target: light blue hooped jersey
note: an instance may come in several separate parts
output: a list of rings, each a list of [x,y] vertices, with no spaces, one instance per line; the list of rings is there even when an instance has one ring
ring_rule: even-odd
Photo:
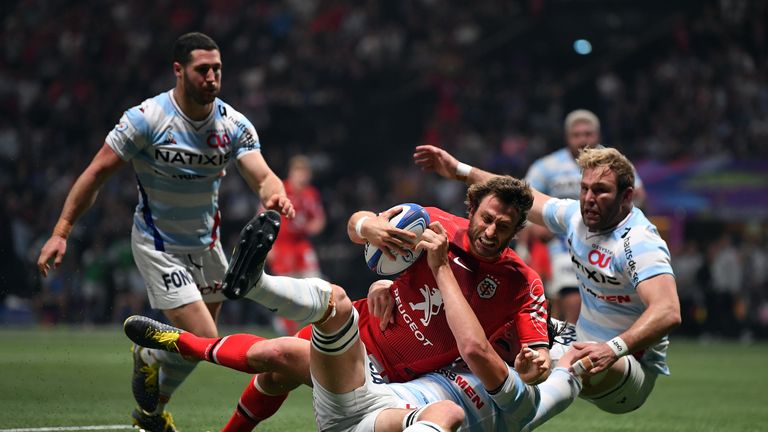
[[[203,121],[193,121],[184,114],[173,99],[173,89],[146,100],[125,112],[116,126],[108,135],[105,141],[123,160],[132,162],[138,181],[139,201],[134,214],[134,228],[144,237],[154,242],[156,251],[191,252],[213,247],[219,240],[220,215],[218,205],[219,186],[229,162],[249,152],[261,150],[258,136],[252,124],[240,113],[218,98],[214,102],[212,112]]]
[[[636,290],[638,283],[661,274],[673,274],[670,254],[666,243],[660,236],[656,228],[639,209],[633,208],[629,215],[613,229],[605,232],[591,233],[583,222],[578,201],[552,198],[543,206],[543,217],[547,227],[555,234],[565,236],[579,283],[582,305],[576,328],[578,340],[603,342],[611,339],[629,328],[646,309]],[[669,371],[666,362],[668,339],[666,335],[661,341],[645,350],[640,360],[659,373],[667,375]]]
[[[423,406],[429,403],[444,400],[454,401],[462,407],[466,415],[464,422],[459,430],[466,431],[519,431],[535,417],[539,399],[539,393],[536,387],[525,384],[510,366],[508,377],[500,389],[491,394],[485,389],[479,379],[464,366],[455,365],[425,375],[405,383],[391,383],[386,385],[406,402],[415,406]]]
[[[490,392],[486,390],[479,378],[471,372],[461,358],[452,365],[424,375],[404,383],[390,383],[384,384],[405,402],[413,407],[419,407],[442,400],[450,400],[460,405],[465,413],[465,419],[459,430],[464,431],[488,432],[521,431],[534,418],[541,399],[539,387],[525,384],[514,369],[508,365],[508,377],[499,389]],[[555,319],[552,322],[560,329],[549,352],[553,369],[564,354],[569,350],[571,345],[576,339],[574,326]],[[376,371],[375,365],[369,359],[369,369],[373,382],[382,383],[381,377]]]

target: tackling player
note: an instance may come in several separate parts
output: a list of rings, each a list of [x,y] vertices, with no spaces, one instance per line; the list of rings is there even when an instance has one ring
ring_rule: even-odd
[[[220,243],[218,195],[219,186],[229,162],[236,160],[239,170],[267,208],[278,210],[288,217],[293,217],[294,211],[280,180],[268,166],[261,153],[258,135],[248,119],[217,97],[220,92],[222,65],[219,47],[210,37],[201,33],[188,33],[178,38],[173,49],[173,70],[176,77],[176,87],[147,100],[127,111],[106,138],[104,145],[72,186],[52,235],[42,248],[37,264],[41,273],[46,276],[52,259],[54,268],[58,268],[66,252],[66,242],[76,221],[92,204],[105,181],[119,169],[131,162],[136,173],[139,201],[135,211],[131,240],[134,260],[145,281],[151,307],[162,311],[175,326],[209,337],[217,336],[215,322],[224,296],[219,290],[228,265]],[[148,431],[168,432],[175,430],[172,419],[163,408],[175,390],[198,364],[166,352],[134,348],[133,394],[139,407],[132,412],[134,424]]]
[[[522,226],[532,201],[529,188],[523,182],[507,177],[500,177],[470,189],[468,196],[469,220],[451,215],[435,208],[428,208],[432,220],[441,222],[450,236],[450,265],[457,273],[460,286],[479,316],[488,335],[512,322],[521,341],[537,350],[545,361],[537,380],[549,373],[546,305],[540,280],[506,245]],[[390,381],[404,381],[451,363],[460,354],[447,324],[435,280],[426,260],[420,259],[399,276],[391,288],[392,295],[399,301],[398,312],[383,324],[370,312],[365,299],[359,301],[361,337],[379,371]],[[261,274],[260,253],[252,257],[249,248],[275,240],[261,235],[254,237],[254,229],[247,226],[243,231],[242,247],[236,251],[227,281],[236,281],[238,286],[229,286],[235,292],[243,286],[250,287],[245,296],[300,322],[315,322],[308,317],[324,314],[331,294],[320,279],[297,279]],[[225,430],[250,430],[255,424],[276,412],[289,390],[308,381],[306,374],[300,379],[273,374],[261,374],[240,401],[237,415],[233,417]],[[380,249],[391,248],[401,252],[409,245],[402,239],[414,239],[413,233],[392,227],[387,221],[400,210],[396,207],[379,215],[369,212],[358,212],[349,219],[348,232],[352,240],[359,243],[369,242]],[[250,363],[258,366],[257,371],[279,371],[287,361],[269,344],[256,343],[249,351]],[[298,307],[296,298],[316,293],[316,301]],[[428,300],[434,306],[426,309]]]
[[[584,149],[577,160],[582,172],[579,201],[553,198],[534,190],[534,203],[528,218],[533,222],[544,225],[555,233],[566,237],[579,283],[582,300],[581,312],[576,327],[578,340],[564,363],[588,357],[587,375],[580,395],[608,413],[625,413],[640,407],[651,393],[657,376],[669,374],[666,359],[669,332],[680,323],[680,307],[668,248],[655,227],[633,203],[634,168],[627,158],[614,148]],[[422,155],[420,166],[451,178],[459,177],[470,183],[485,181],[494,175],[485,171],[466,166],[458,170],[463,176],[454,175],[461,164],[443,149]],[[539,425],[551,417],[551,408],[564,400],[556,397],[547,404],[541,404],[533,425]],[[559,376],[552,375],[551,380],[562,380]]]
[[[564,121],[564,126],[566,146],[533,162],[525,176],[531,187],[543,193],[556,198],[579,199],[581,172],[576,160],[580,152],[585,148],[593,148],[600,145],[600,122],[597,116],[589,110],[580,109],[569,112]],[[580,300],[577,277],[572,266],[565,237],[555,236],[545,227],[540,225],[530,225],[530,234],[547,242],[551,268],[551,278],[546,285],[547,297],[553,304],[553,315],[568,322],[575,323],[578,317],[580,306]],[[641,180],[635,172],[634,203],[642,203],[645,194]]]

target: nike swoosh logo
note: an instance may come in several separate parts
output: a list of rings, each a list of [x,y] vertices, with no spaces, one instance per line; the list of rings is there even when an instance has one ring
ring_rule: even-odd
[[[473,272],[473,270],[472,270],[462,263],[459,259],[459,257],[455,257],[453,260],[453,262],[470,272]]]

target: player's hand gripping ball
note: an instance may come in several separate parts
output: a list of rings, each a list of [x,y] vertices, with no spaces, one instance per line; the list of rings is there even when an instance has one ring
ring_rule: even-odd
[[[387,276],[399,273],[411,266],[421,255],[422,251],[415,252],[410,250],[405,254],[400,254],[394,251],[392,251],[396,258],[394,261],[390,259],[378,248],[366,243],[364,251],[366,263],[370,269],[380,275]],[[417,237],[416,242],[418,242],[422,233],[426,230],[430,223],[429,215],[425,209],[418,204],[410,203],[405,203],[397,206],[402,208],[402,211],[390,219],[390,224],[395,227],[416,233]]]

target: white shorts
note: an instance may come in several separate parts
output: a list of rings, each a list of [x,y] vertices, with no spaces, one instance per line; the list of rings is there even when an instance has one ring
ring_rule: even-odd
[[[321,387],[313,376],[313,403],[318,430],[332,432],[373,432],[376,419],[381,411],[390,408],[407,408],[407,403],[401,399],[384,383],[375,383],[371,373],[366,373],[366,382],[360,387],[350,392],[343,394],[334,394]],[[366,371],[372,371],[372,365],[368,364]],[[366,357],[366,362],[370,361]]]
[[[582,395],[582,398],[594,404],[602,410],[610,413],[619,414],[626,413],[637,409],[643,404],[650,394],[654,387],[657,374],[649,368],[644,365],[633,356],[624,356],[619,361],[625,361],[625,374],[621,382],[614,388],[600,395],[586,397]]]
[[[152,241],[143,237],[133,229],[131,239],[133,258],[146,284],[149,301],[153,309],[166,310],[173,309],[202,299],[207,303],[220,302],[226,299],[221,290],[221,286],[228,264],[219,241],[215,247],[201,252],[185,253],[173,253],[157,251]]]
[[[550,259],[552,276],[549,283],[546,288],[546,297],[554,299],[560,297],[560,291],[564,288],[578,288],[579,284],[573,265],[570,254],[567,252],[550,255]]]

